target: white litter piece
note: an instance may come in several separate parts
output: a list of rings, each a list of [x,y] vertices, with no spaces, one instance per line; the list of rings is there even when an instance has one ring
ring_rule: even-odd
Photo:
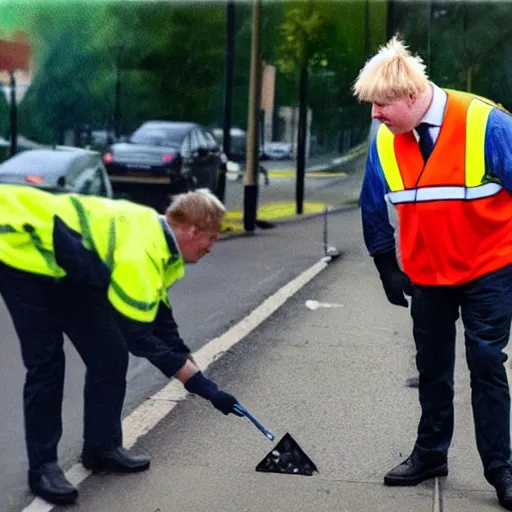
[[[313,311],[314,311],[320,308],[341,308],[345,307],[343,304],[329,303],[320,302],[315,300],[308,300],[305,302],[305,306],[309,309]]]

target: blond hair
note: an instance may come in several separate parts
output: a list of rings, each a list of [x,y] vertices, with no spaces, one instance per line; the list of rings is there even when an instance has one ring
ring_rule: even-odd
[[[359,73],[358,77],[353,87],[353,92],[359,101],[379,103],[390,103],[398,99],[402,99],[412,95],[417,97],[424,93],[428,86],[428,78],[425,71],[425,66],[421,57],[411,55],[406,45],[395,35],[388,43],[380,48],[377,54],[367,61],[365,65]]]
[[[223,218],[226,212],[225,208],[221,201],[207,189],[200,189],[180,194],[174,196],[171,203],[165,211],[165,216],[168,223],[172,226],[178,224],[195,226],[201,230],[208,231],[220,231]]]

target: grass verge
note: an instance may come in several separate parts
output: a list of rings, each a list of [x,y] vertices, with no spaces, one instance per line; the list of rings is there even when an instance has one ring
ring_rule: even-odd
[[[260,220],[270,221],[290,217],[296,215],[296,207],[295,202],[283,202],[264,204],[258,208],[257,217]],[[243,224],[243,211],[239,210],[228,211],[224,219],[222,229],[222,233],[240,233],[244,231]],[[308,214],[319,213],[323,211],[327,205],[321,202],[305,201],[303,207],[303,213]]]
[[[329,178],[347,176],[346,172],[340,171],[310,171],[305,173],[305,177],[308,179],[313,178]],[[284,169],[282,170],[272,170],[268,171],[269,178],[287,178],[296,176],[296,169]]]

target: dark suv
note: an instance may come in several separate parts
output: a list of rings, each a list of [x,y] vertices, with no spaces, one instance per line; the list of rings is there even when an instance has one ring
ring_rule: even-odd
[[[153,206],[160,210],[164,208],[169,195],[198,188],[214,189],[218,171],[222,163],[222,153],[211,132],[201,125],[191,122],[147,121],[134,132],[127,142],[113,144],[103,158],[115,191],[126,194],[132,200]]]

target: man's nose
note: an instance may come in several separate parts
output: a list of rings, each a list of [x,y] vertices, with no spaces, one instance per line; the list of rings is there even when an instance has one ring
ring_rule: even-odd
[[[372,118],[375,119],[379,117],[381,112],[380,111],[380,107],[374,104],[372,104],[371,115]]]

